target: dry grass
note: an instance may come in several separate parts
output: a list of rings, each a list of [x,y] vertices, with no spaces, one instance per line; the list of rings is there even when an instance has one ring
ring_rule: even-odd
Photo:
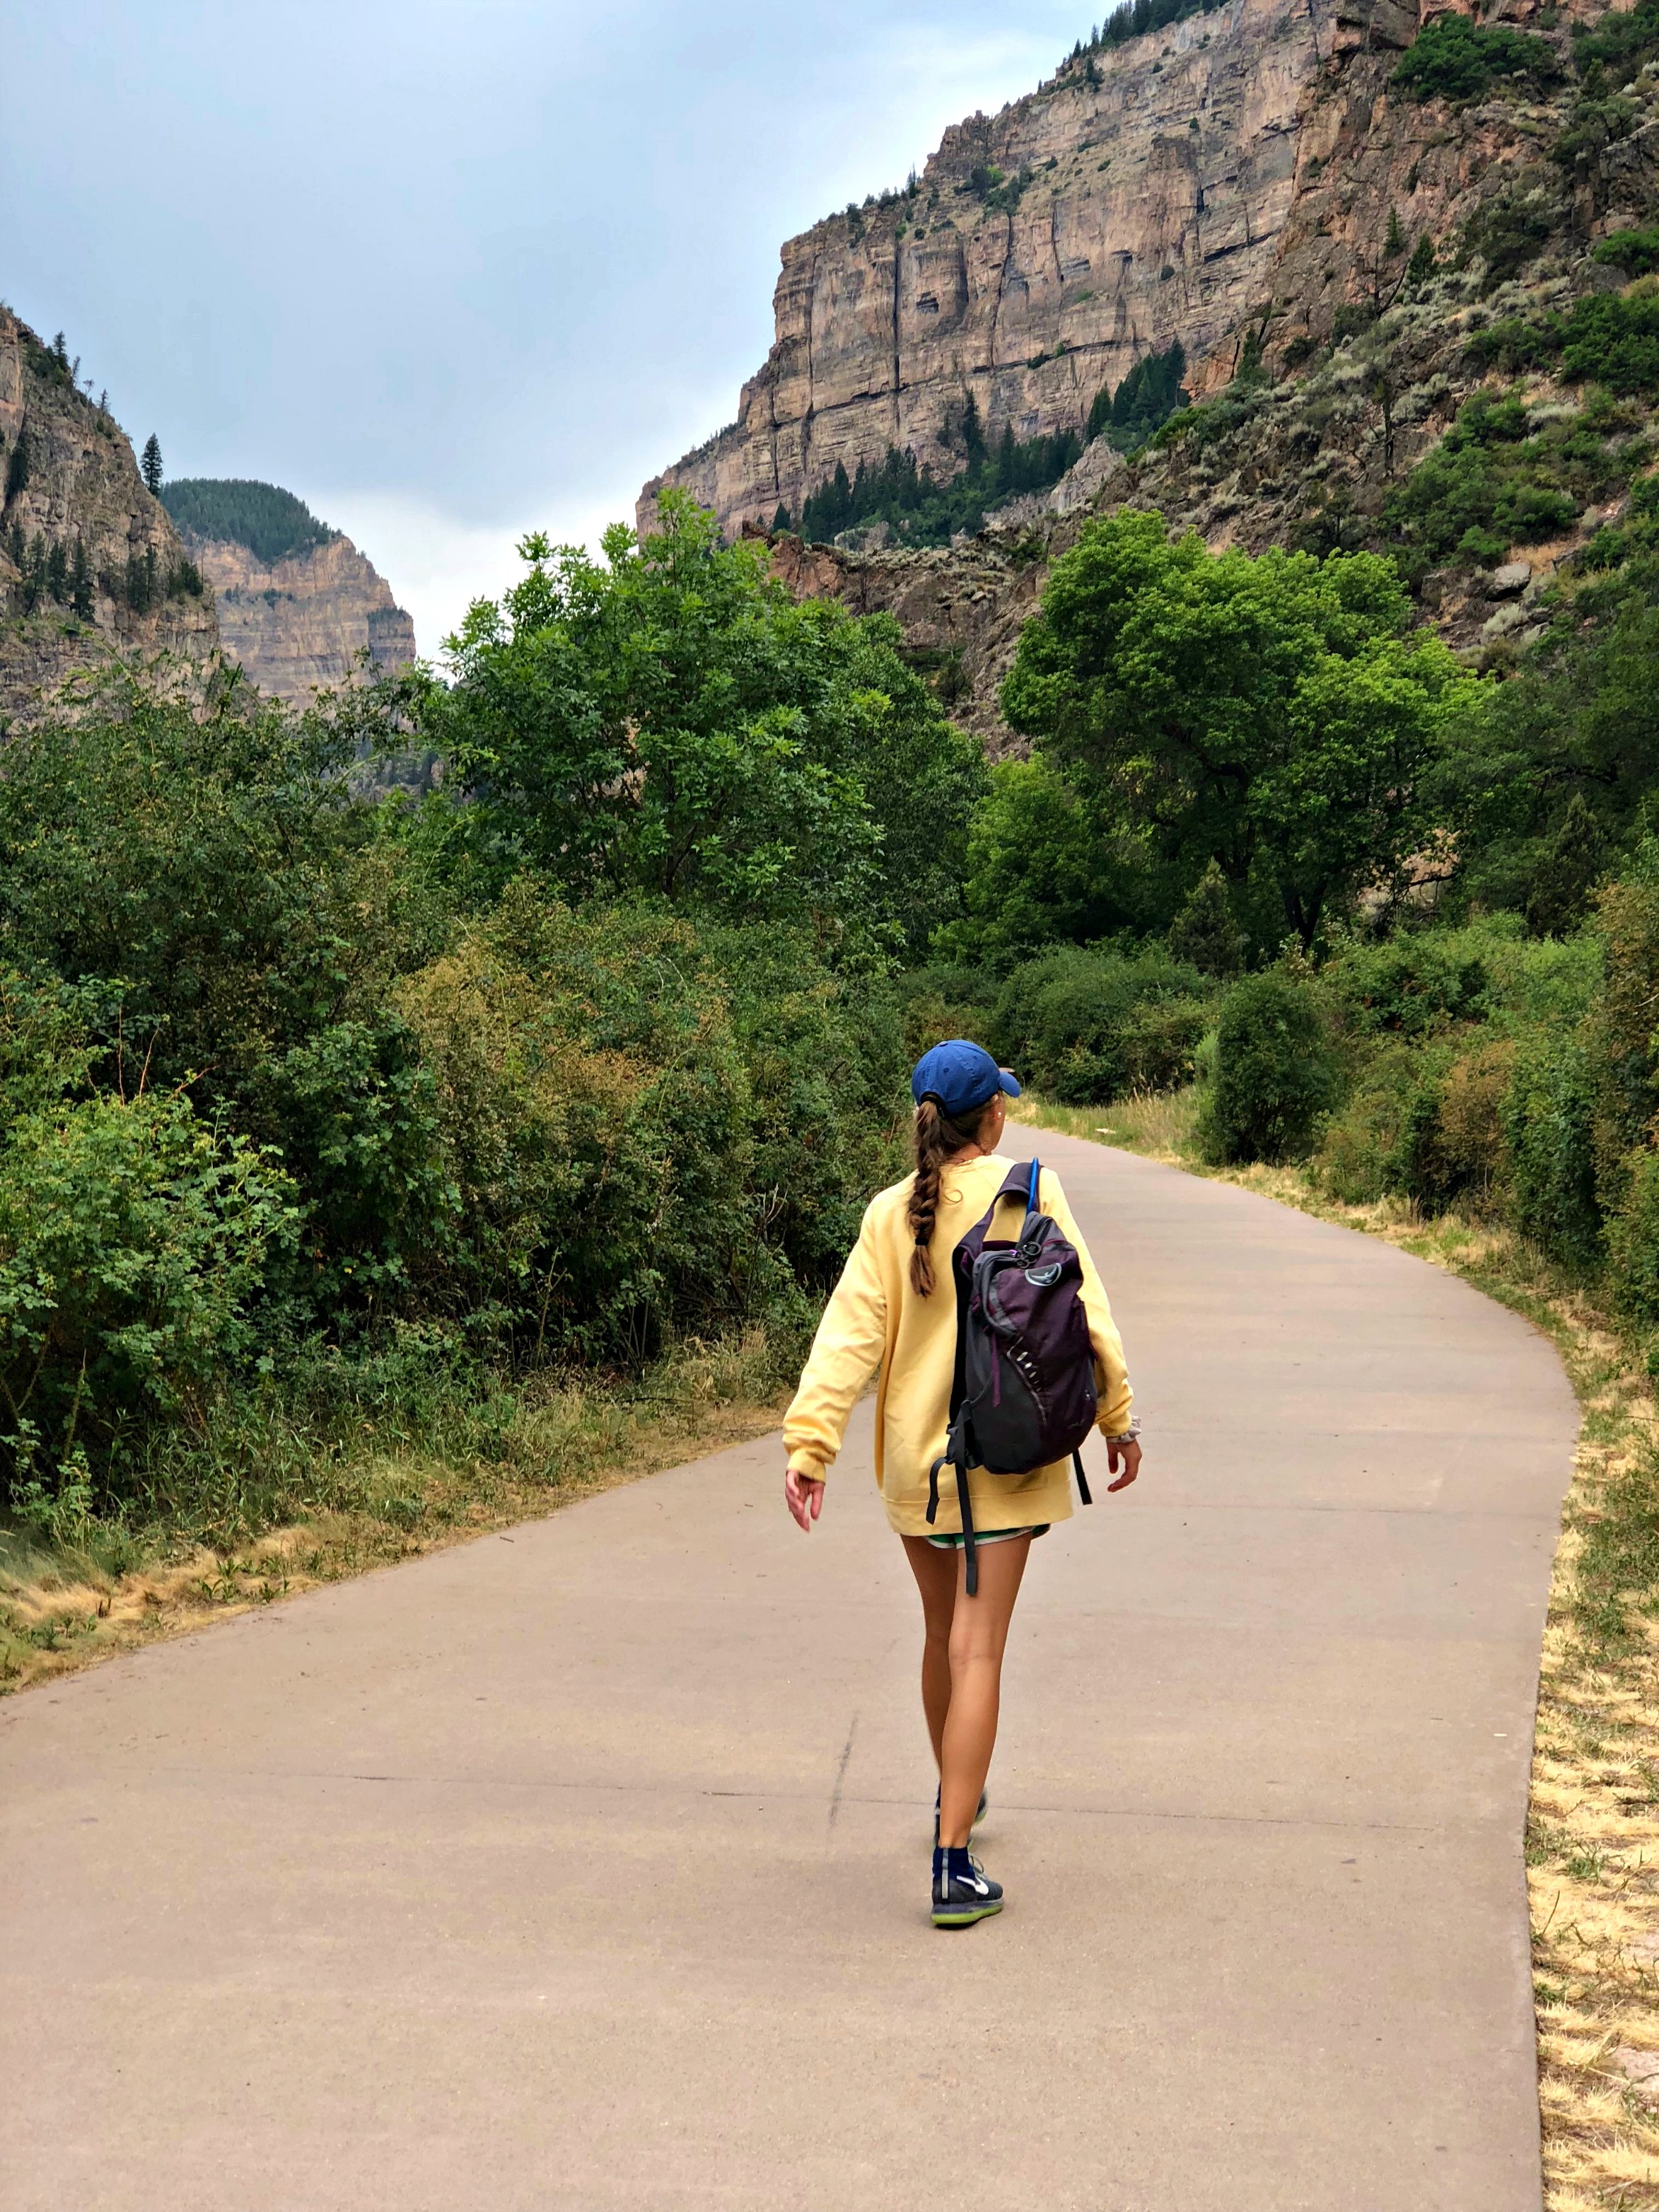
[[[93,1551],[0,1534],[0,1695],[261,1604],[548,1513],[585,1496],[763,1432],[781,1419],[781,1402],[759,1378],[769,1373],[769,1352],[758,1331],[725,1346],[689,1346],[633,1395],[556,1383],[524,1397],[488,1455],[458,1458],[410,1446],[376,1447],[373,1438],[319,1483],[317,1505],[302,1518],[227,1548],[153,1534],[132,1565],[112,1572]]]
[[[1659,2212],[1659,1413],[1647,1369],[1605,1313],[1524,1242],[1503,1227],[1450,1214],[1430,1220],[1396,1199],[1363,1207],[1330,1202],[1297,1168],[1214,1169],[1194,1156],[1194,1094],[1079,1110],[1028,1097],[1013,1110],[1021,1120],[1099,1139],[1224,1179],[1394,1243],[1457,1274],[1532,1320],[1554,1339],[1583,1407],[1583,1421],[1557,1553],[1543,1644],[1527,1848],[1548,2212]]]

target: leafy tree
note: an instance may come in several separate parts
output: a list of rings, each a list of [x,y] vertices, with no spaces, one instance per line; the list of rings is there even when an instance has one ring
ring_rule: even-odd
[[[1194,533],[1170,544],[1161,515],[1125,511],[1091,522],[1051,574],[1040,612],[1027,624],[1001,696],[1011,724],[1032,736],[1099,811],[1170,869],[1193,871],[1218,859],[1259,940],[1273,941],[1287,924],[1310,946],[1325,917],[1370,884],[1396,880],[1431,825],[1424,780],[1439,755],[1446,718],[1470,680],[1438,639],[1408,634],[1411,608],[1390,563],[1369,555],[1210,554]]]
[[[1171,957],[1210,976],[1226,978],[1236,975],[1243,965],[1247,942],[1233,915],[1225,878],[1218,864],[1212,859],[1170,926],[1168,940]]]
[[[1580,913],[1592,883],[1639,842],[1659,779],[1659,608],[1639,590],[1588,634],[1549,659],[1524,667],[1499,686],[1480,686],[1449,724],[1447,745],[1436,775],[1435,803],[1455,833],[1463,894],[1481,904],[1524,913],[1538,929],[1559,931]]]
[[[943,956],[1000,969],[1061,939],[1085,943],[1125,929],[1143,929],[1157,911],[1146,854],[1132,835],[1120,832],[1040,754],[1030,761],[1006,760],[992,768],[989,792],[973,817],[965,865],[964,913],[939,933],[935,949]]]
[[[161,451],[157,435],[152,431],[143,450],[141,469],[144,483],[152,495],[159,497],[161,490],[164,473]]]
[[[635,894],[743,918],[816,915],[850,941],[895,928],[916,946],[956,910],[967,819],[984,774],[977,746],[946,723],[926,684],[900,659],[898,628],[889,617],[854,618],[836,602],[798,602],[767,574],[763,545],[723,545],[713,517],[672,492],[662,500],[660,531],[639,545],[623,525],[605,534],[604,565],[533,536],[521,548],[529,572],[502,603],[477,602],[453,641],[453,689],[428,684],[416,697],[419,731],[447,760],[454,783],[474,795],[467,812],[473,849],[492,846],[501,870],[532,864],[573,897]]]

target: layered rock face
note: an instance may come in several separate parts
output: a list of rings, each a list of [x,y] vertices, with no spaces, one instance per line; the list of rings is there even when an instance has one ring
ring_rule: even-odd
[[[193,665],[208,662],[218,644],[213,597],[202,589],[169,517],[143,484],[129,441],[112,416],[77,388],[66,365],[9,311],[0,307],[0,464],[5,491],[0,514],[0,726],[35,715],[70,672],[118,654],[148,659],[165,650]]]
[[[226,650],[261,689],[294,705],[308,705],[313,690],[392,671],[415,659],[416,651],[412,620],[395,602],[390,586],[350,540],[341,534],[267,564],[244,544],[186,533],[185,543],[216,598],[220,633]]]
[[[1291,201],[1306,91],[1339,32],[1333,18],[1302,0],[1229,0],[1229,5],[1125,43],[1086,68],[1073,65],[1032,95],[950,129],[915,189],[889,204],[829,218],[785,246],[775,303],[776,338],[765,366],[744,389],[737,423],[644,488],[638,519],[648,529],[660,488],[678,483],[715,511],[728,533],[799,506],[842,462],[850,476],[896,446],[945,477],[961,465],[948,439],[971,394],[993,441],[1010,425],[1019,441],[1080,424],[1103,381],[1116,386],[1136,360],[1179,336],[1194,363],[1214,353],[1271,293],[1274,258]],[[1342,0],[1345,7],[1393,9],[1393,0]]]
[[[974,540],[932,551],[871,547],[869,532],[848,532],[831,548],[775,537],[773,567],[799,595],[836,595],[857,611],[891,611],[954,719],[979,734],[992,753],[1023,747],[999,715],[998,689],[1051,563],[1073,543],[1090,514],[1125,504],[1158,509],[1175,528],[1194,528],[1212,549],[1389,547],[1388,502],[1479,386],[1494,377],[1472,339],[1497,319],[1564,313],[1583,289],[1620,289],[1624,277],[1590,258],[1597,240],[1659,220],[1659,71],[1644,72],[1620,92],[1622,133],[1589,166],[1557,157],[1576,117],[1580,89],[1566,61],[1571,24],[1599,15],[1598,0],[1508,0],[1504,21],[1555,41],[1564,68],[1544,88],[1506,88],[1466,106],[1407,99],[1390,81],[1419,26],[1417,10],[1388,0],[1316,0],[1306,51],[1293,27],[1267,46],[1315,58],[1293,106],[1293,166],[1261,204],[1270,210],[1229,259],[1253,270],[1249,283],[1208,294],[1211,319],[1154,328],[1148,343],[1179,334],[1193,363],[1187,380],[1201,404],[1166,438],[1123,462],[1097,441],[1057,486],[1005,507]],[[1474,661],[1534,636],[1534,603],[1555,570],[1622,509],[1592,500],[1555,540],[1516,547],[1491,571],[1455,560],[1414,580],[1421,616]],[[760,448],[742,426],[671,475],[743,526],[770,498],[743,503],[734,471]],[[1583,394],[1540,374],[1525,381],[1540,422],[1576,412]],[[1492,270],[1485,256],[1520,210],[1533,229],[1518,270]],[[1130,46],[1101,66],[1103,96],[1125,67],[1148,73]],[[1437,274],[1411,282],[1411,251],[1425,240],[1437,250]],[[1233,380],[1249,335],[1261,366]],[[1225,296],[1237,306],[1232,327],[1219,327]],[[1154,56],[1168,31],[1135,42]],[[746,421],[765,375],[745,393]]]

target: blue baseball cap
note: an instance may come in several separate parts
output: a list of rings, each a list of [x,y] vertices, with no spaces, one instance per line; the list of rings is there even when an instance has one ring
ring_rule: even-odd
[[[1021,1095],[1021,1084],[981,1046],[965,1039],[952,1039],[937,1044],[921,1056],[912,1073],[912,1093],[916,1104],[933,1098],[945,1115],[954,1119],[985,1105],[1000,1091],[1014,1097]]]

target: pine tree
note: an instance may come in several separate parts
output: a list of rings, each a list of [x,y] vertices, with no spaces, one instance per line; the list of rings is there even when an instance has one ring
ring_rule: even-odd
[[[1210,975],[1223,978],[1236,975],[1243,965],[1245,946],[1243,934],[1233,918],[1225,877],[1213,858],[1170,926],[1168,940],[1171,955]]]
[[[787,506],[781,502],[777,506],[771,525],[771,530],[774,534],[790,532],[792,526]]]
[[[69,598],[69,556],[64,544],[59,540],[54,542],[46,557],[46,586],[50,597],[58,603],[64,603]]]
[[[159,497],[163,480],[163,461],[158,437],[152,431],[143,451],[141,467],[143,480],[147,488],[153,495]]]
[[[975,397],[971,391],[968,397],[962,420],[960,432],[963,450],[970,467],[984,456],[983,431]]]
[[[27,428],[21,428],[8,461],[4,485],[4,501],[9,504],[27,485],[29,480],[31,459]]]
[[[1385,258],[1393,258],[1404,251],[1406,243],[1405,234],[1400,222],[1397,210],[1390,205],[1384,248]]]
[[[1607,840],[1581,793],[1574,791],[1541,852],[1526,903],[1526,919],[1530,928],[1538,934],[1564,934],[1583,919],[1596,882],[1608,864]]]
[[[994,468],[994,484],[997,490],[1003,493],[1015,488],[1018,468],[1016,448],[1012,423],[1007,423],[999,446]]]
[[[80,620],[90,622],[94,616],[93,577],[84,541],[77,537],[70,576],[70,603],[73,612]]]
[[[1432,238],[1425,232],[1417,240],[1406,271],[1406,281],[1408,285],[1415,285],[1426,282],[1435,275],[1437,268],[1436,249]]]
[[[1111,388],[1109,382],[1103,382],[1091,405],[1085,425],[1085,441],[1091,441],[1105,429],[1113,419]]]

